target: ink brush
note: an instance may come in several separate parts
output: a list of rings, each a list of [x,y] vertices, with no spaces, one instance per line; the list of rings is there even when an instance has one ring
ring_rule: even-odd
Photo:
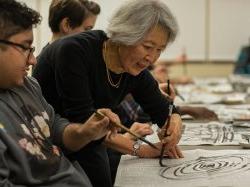
[[[111,121],[111,124],[116,126],[120,128],[133,136],[138,139],[142,141],[150,146],[155,149],[159,150],[158,147],[157,148],[154,144],[147,140],[143,137],[141,137],[135,133],[131,131],[131,130],[120,123]],[[106,117],[105,115],[100,112],[96,111],[95,112],[96,116],[97,116],[102,119],[102,118]]]
[[[163,139],[168,136],[170,136],[167,134],[167,130],[170,124],[168,123],[170,123],[170,119],[172,114],[173,108],[173,101],[170,101],[169,106],[169,110],[168,115],[166,121],[166,127],[163,134]],[[166,167],[166,165],[164,165],[162,161],[163,161],[165,146],[166,148],[166,143],[163,143],[160,154],[159,163],[161,167]],[[170,96],[170,80],[167,80],[167,91]]]

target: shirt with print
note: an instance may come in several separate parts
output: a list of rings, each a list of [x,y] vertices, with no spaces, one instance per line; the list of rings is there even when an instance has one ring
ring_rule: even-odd
[[[67,160],[58,147],[58,146],[63,147],[62,136],[64,129],[69,123],[67,120],[55,114],[53,109],[45,100],[42,96],[40,88],[37,82],[33,79],[27,77],[23,86],[16,87],[11,89],[0,89],[0,186],[63,186],[67,187],[76,186],[91,186],[89,180],[83,170],[78,170]]]

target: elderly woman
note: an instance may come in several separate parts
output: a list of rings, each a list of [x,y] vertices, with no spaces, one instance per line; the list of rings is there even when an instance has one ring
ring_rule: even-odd
[[[54,85],[53,90],[49,90],[47,86],[42,87],[43,94],[48,98],[48,93],[52,93],[61,101],[54,105],[55,109],[63,116],[74,122],[83,122],[89,118],[97,108],[104,107],[114,109],[128,93],[131,93],[136,100],[150,116],[153,122],[164,128],[169,111],[169,102],[161,93],[155,80],[147,70],[148,66],[153,64],[159,57],[162,51],[166,48],[169,43],[174,41],[177,31],[177,25],[176,21],[167,7],[163,2],[154,0],[133,0],[127,2],[119,8],[110,21],[107,34],[102,31],[89,31],[61,39],[54,42],[43,51],[41,59],[48,59],[46,63],[39,59],[37,68],[53,68],[54,74],[47,83]],[[110,178],[110,170],[105,146],[100,143],[104,140],[103,139],[91,143],[80,151],[72,155],[73,159],[77,159],[89,177],[94,186],[112,186]],[[104,144],[123,153],[135,155],[141,157],[154,157],[159,156],[160,152],[146,145],[134,146],[134,142],[121,135],[105,137]],[[171,157],[176,158],[183,157],[177,145],[180,138],[181,128],[181,119],[175,108],[174,109],[167,132],[168,136],[161,141],[167,144],[166,153]],[[44,72],[43,77],[37,77],[39,81],[48,76]],[[161,149],[161,143],[155,144]]]

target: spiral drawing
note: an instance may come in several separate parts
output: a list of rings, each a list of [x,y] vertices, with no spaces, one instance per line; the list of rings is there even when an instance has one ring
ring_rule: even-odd
[[[234,154],[232,155],[215,156],[207,157],[200,157],[195,160],[191,160],[177,165],[173,165],[168,167],[163,168],[160,172],[161,176],[167,179],[174,180],[190,180],[200,178],[211,178],[223,176],[228,175],[239,172],[243,172],[249,170],[250,168],[250,155]]]

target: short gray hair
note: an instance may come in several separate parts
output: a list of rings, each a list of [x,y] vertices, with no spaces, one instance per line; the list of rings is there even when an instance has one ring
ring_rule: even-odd
[[[177,35],[178,31],[178,25],[176,20],[169,9],[166,4],[159,0],[130,0],[121,6],[114,14],[111,18],[108,26],[107,31],[108,36],[112,42],[127,45],[133,45],[143,40],[146,34],[153,28],[157,25],[161,25],[169,36],[168,43],[174,41]]]

